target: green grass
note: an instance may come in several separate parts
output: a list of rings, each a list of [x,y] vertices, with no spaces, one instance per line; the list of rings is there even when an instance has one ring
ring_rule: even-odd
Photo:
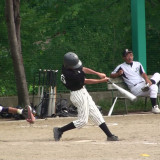
[[[145,99],[144,97],[142,98],[137,98],[139,99],[135,102],[132,102],[128,100],[126,101],[127,105],[128,113],[135,112],[147,112],[151,110],[151,103],[149,97],[147,100],[147,104],[145,108]],[[116,114],[126,114],[125,105],[124,100],[117,100],[117,101],[114,107],[112,115]],[[112,106],[112,99],[108,99],[106,100],[102,100],[97,103],[97,105],[101,106],[102,107],[102,111],[104,115],[107,115],[109,111],[111,106]]]

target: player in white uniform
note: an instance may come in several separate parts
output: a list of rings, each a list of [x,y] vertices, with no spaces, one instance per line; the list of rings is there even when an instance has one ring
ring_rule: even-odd
[[[157,98],[158,88],[157,84],[159,84],[160,80],[160,74],[158,73],[156,73],[149,79],[145,72],[141,63],[139,62],[133,61],[133,52],[126,49],[123,53],[122,55],[125,62],[117,66],[110,76],[111,78],[115,78],[121,76],[123,76],[122,77],[132,93],[136,96],[149,96],[151,101],[152,107],[152,112],[155,113],[160,113],[160,110],[157,104]]]
[[[66,88],[70,90],[70,99],[73,104],[77,107],[78,111],[78,119],[60,128],[56,127],[53,129],[54,137],[55,141],[59,141],[61,137],[64,132],[75,128],[80,128],[87,124],[89,118],[97,125],[103,130],[107,137],[108,142],[109,141],[118,141],[118,137],[112,134],[109,130],[106,124],[102,115],[89,94],[84,85],[85,84],[93,84],[107,82],[109,78],[103,73],[100,73],[85,67],[82,67],[82,63],[81,62],[76,54],[72,52],[69,52],[64,55],[64,64],[62,68],[62,72],[61,79]],[[86,79],[85,77],[85,73],[88,74],[93,74],[97,75],[101,78],[99,79]]]
[[[5,107],[1,105],[0,106],[0,113],[5,113],[18,114],[22,115],[26,120],[26,121],[30,123],[34,123],[35,119],[35,117],[33,116],[31,107],[28,105],[23,109],[19,109],[11,107]]]

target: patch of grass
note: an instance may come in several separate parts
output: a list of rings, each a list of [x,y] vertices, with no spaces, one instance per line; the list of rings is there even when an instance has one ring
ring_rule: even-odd
[[[132,102],[128,100],[126,100],[127,107],[128,111],[128,113],[133,112],[147,112],[151,110],[151,105],[150,100],[151,99],[147,98],[147,103],[145,108],[145,98],[143,97],[139,98],[138,99],[136,102]],[[112,115],[113,114],[126,114],[125,105],[125,104],[124,100],[122,100],[118,99],[114,107]],[[101,100],[96,104],[102,107],[102,111],[104,115],[107,115],[109,111],[111,106],[112,106],[112,99],[106,99],[108,100],[104,99],[106,100]]]

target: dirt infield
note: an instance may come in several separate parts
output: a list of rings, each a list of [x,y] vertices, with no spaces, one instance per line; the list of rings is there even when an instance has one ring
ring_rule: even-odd
[[[27,122],[23,121],[0,121],[0,160],[83,160],[140,160],[160,160],[160,115],[150,114],[133,114],[135,115],[120,116],[104,117],[111,131],[121,139],[117,142],[110,142],[106,141],[106,137],[99,127],[95,126],[89,121],[88,125],[81,129],[76,129],[67,132],[63,134],[61,141],[57,142],[53,141],[53,135],[52,131],[54,126],[61,126],[70,122],[76,118],[55,118],[43,120],[37,120],[36,123],[30,126]]]

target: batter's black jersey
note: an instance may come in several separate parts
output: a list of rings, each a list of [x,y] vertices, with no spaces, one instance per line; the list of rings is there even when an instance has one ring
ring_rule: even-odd
[[[62,71],[61,80],[67,89],[72,90],[70,91],[75,91],[80,89],[84,86],[85,74],[82,69],[83,68],[73,69],[75,70],[70,69],[66,69],[63,65],[62,67]]]

